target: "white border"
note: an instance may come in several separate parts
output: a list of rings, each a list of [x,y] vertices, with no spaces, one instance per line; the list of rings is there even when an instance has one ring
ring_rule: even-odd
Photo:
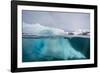
[[[18,26],[17,30],[18,44],[17,42],[18,49],[17,54],[17,58],[18,62],[17,60],[18,68],[33,67],[49,66],[66,65],[71,65],[86,64],[90,64],[94,63],[94,10],[90,9],[83,9],[69,8],[65,8],[51,7],[46,7],[40,6],[42,7],[38,6],[27,6],[19,5],[18,8],[17,12],[18,14],[18,18],[17,19],[18,25],[16,26]],[[90,36],[91,34],[90,39],[91,39],[90,44],[90,49],[91,47],[90,52],[90,59],[88,60],[73,60],[59,61],[52,61],[38,62],[26,62],[22,63],[22,12],[23,8],[25,10],[37,10],[41,11],[39,10],[44,11],[53,11],[68,12],[79,12],[86,13],[90,13],[90,32],[91,32]]]

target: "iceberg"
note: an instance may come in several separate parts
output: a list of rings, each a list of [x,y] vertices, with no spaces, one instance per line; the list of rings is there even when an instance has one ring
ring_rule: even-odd
[[[33,38],[28,37],[28,38],[23,37],[22,40],[22,61],[25,62],[43,61],[48,61],[63,60],[76,60],[87,59],[89,58],[89,54],[90,46],[89,47],[90,42],[90,38],[78,37],[70,37],[72,38],[65,36],[67,37],[61,36],[62,37],[56,36],[54,35],[63,35],[67,32],[64,32],[64,30],[56,28],[45,26],[38,24],[30,25],[32,24],[28,25],[27,24],[23,26],[23,33],[26,35],[35,35],[39,36],[41,35],[52,36],[52,35],[56,37],[51,38],[53,37],[49,37],[43,38],[42,37],[36,38],[33,37]]]

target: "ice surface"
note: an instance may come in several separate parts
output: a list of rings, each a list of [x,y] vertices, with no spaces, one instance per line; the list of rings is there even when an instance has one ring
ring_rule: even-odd
[[[23,33],[27,35],[31,34],[32,35],[63,35],[65,33],[64,30],[52,27],[44,26],[40,24],[36,23],[37,24],[29,24],[23,23],[24,27],[23,25]]]

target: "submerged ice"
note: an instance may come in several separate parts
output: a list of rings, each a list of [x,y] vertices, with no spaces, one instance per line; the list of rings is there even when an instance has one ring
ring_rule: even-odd
[[[71,60],[69,59],[73,60],[84,59],[88,58],[89,52],[88,54],[89,50],[89,39],[84,38],[71,38],[72,39],[68,38],[60,37],[56,37],[54,38],[47,38],[31,39],[27,39],[23,38],[23,62],[32,61],[43,61],[41,60],[45,61],[50,60],[48,61],[53,60]],[[79,41],[81,40],[82,41],[85,43],[83,44],[81,44],[83,43]],[[80,42],[81,43],[80,45],[78,44]],[[79,40],[77,39],[81,39]],[[84,39],[84,41],[83,40]]]

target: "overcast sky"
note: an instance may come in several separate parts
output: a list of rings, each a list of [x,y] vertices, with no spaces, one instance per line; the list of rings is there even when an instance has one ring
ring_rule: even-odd
[[[88,30],[89,32],[90,28],[90,14],[88,13],[78,13],[72,12],[74,13],[70,12],[47,12],[39,11],[27,10],[23,10],[22,13],[22,22],[26,23],[27,24],[33,24],[33,25],[37,23],[39,23],[39,24],[51,27],[54,27],[62,29],[65,31],[77,31],[81,29],[82,30]]]

